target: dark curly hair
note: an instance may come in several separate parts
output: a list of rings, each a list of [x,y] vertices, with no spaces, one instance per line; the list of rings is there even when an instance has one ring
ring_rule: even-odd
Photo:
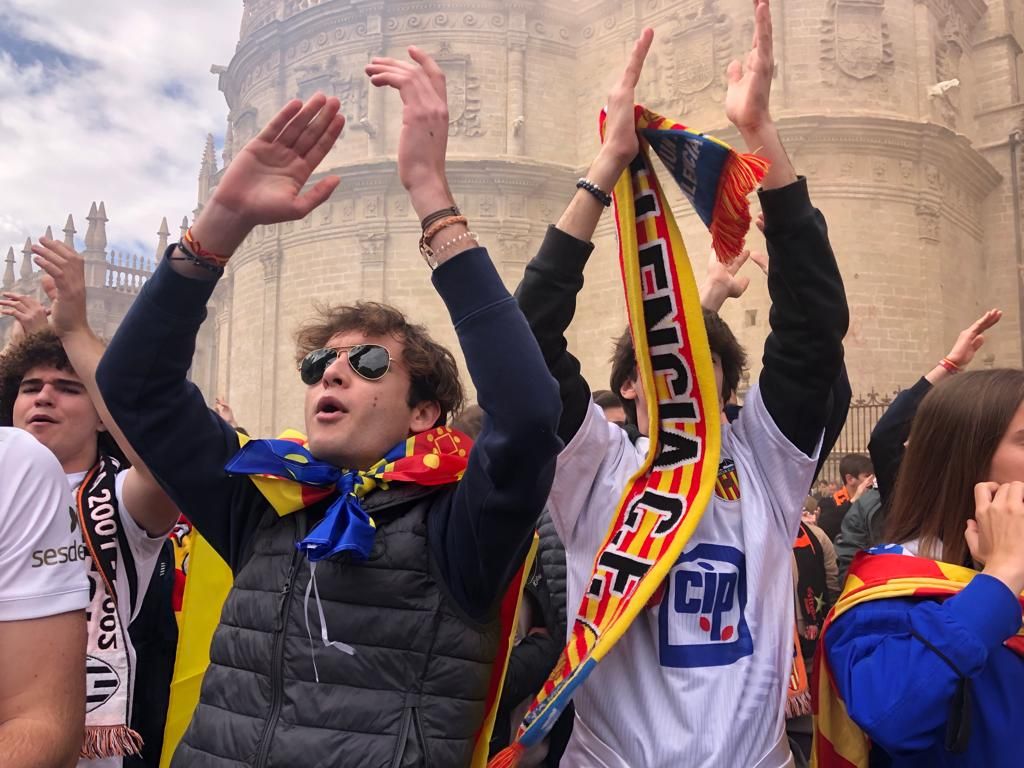
[[[406,401],[410,407],[425,401],[438,402],[441,412],[436,426],[443,425],[450,414],[457,413],[462,409],[465,398],[455,359],[450,351],[433,340],[423,325],[410,323],[403,313],[396,308],[379,302],[361,301],[353,305],[329,306],[315,306],[316,316],[301,327],[296,334],[297,349],[295,362],[300,363],[309,352],[326,346],[332,337],[339,333],[356,330],[367,335],[395,337],[403,342],[402,363],[410,373],[411,387]]]
[[[46,366],[77,375],[70,362],[59,338],[51,330],[45,330],[24,337],[6,349],[0,357],[0,426],[13,426],[13,409],[21,383],[26,373],[35,367]],[[99,433],[97,447],[99,452],[118,459],[125,467],[129,465],[127,458],[109,433],[104,431]]]
[[[60,340],[52,331],[41,331],[21,339],[8,348],[0,358],[0,426],[13,426],[13,408],[22,380],[27,372],[35,367],[46,366],[71,373],[75,373]]]
[[[722,362],[723,378],[721,397],[723,403],[727,402],[737,390],[742,372],[748,363],[746,353],[727,324],[713,311],[704,308],[703,316],[711,352],[719,356]],[[610,387],[612,392],[618,394],[625,383],[636,378],[637,363],[630,329],[627,327],[623,334],[616,340],[611,361]],[[637,424],[636,401],[623,399],[622,402],[628,423]]]

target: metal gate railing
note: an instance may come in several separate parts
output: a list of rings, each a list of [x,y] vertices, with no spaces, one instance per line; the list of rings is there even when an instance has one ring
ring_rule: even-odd
[[[842,479],[839,475],[839,464],[841,457],[849,453],[866,453],[872,430],[899,390],[893,392],[892,396],[881,394],[872,389],[866,396],[854,398],[851,402],[846,423],[832,451],[824,463],[818,478],[842,484]]]

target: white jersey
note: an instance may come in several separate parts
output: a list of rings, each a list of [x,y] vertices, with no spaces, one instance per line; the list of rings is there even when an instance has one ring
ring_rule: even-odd
[[[114,587],[118,594],[126,597],[117,603],[120,624],[126,628],[139,613],[157,561],[166,536],[152,537],[133,520],[124,502],[123,489],[128,470],[123,470],[115,477],[115,492],[120,523],[123,530],[134,561],[138,592],[133,611],[126,596],[130,595],[129,578],[126,568],[116,573]],[[90,760],[80,759],[77,768],[121,768],[123,761],[121,757]],[[67,483],[73,491],[77,490],[87,473],[81,472],[66,474]],[[135,650],[129,641],[128,648],[131,669],[135,670],[136,660]],[[88,553],[80,532],[78,542],[88,563]],[[90,566],[89,577],[97,580],[101,578],[97,570]]]
[[[793,764],[784,729],[784,703],[793,650],[794,615],[791,555],[805,497],[817,462],[789,442],[771,419],[755,386],[735,424],[723,426],[721,460],[716,491],[692,537],[667,579],[660,602],[644,609],[610,653],[596,667],[575,695],[576,722],[562,765],[591,768],[779,768]],[[650,441],[642,437],[634,447],[623,430],[606,421],[599,406],[592,405],[578,433],[560,454],[549,506],[567,555],[567,597],[570,616],[574,615],[589,581],[595,556],[606,534],[626,482],[642,463]]]
[[[85,609],[89,601],[89,586],[85,561],[77,556],[80,542],[74,506],[59,463],[52,453],[26,431],[12,428],[0,428],[0,621],[28,620]]]

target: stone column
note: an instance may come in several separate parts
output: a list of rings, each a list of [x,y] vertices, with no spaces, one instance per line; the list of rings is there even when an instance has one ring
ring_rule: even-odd
[[[525,8],[520,4],[513,4],[508,16],[507,51],[508,90],[507,95],[507,139],[506,150],[509,155],[522,156],[525,150],[525,89],[526,85],[525,54],[527,40]]]
[[[280,295],[280,276],[283,254],[280,237],[278,233],[277,225],[271,225],[267,228],[277,235],[275,243],[270,244],[270,249],[259,256],[264,272],[264,292],[260,371],[261,383],[260,392],[259,427],[261,434],[268,435],[272,434],[276,428],[276,419],[278,326]]]

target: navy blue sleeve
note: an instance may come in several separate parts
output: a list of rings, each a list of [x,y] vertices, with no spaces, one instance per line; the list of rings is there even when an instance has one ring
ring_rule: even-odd
[[[909,437],[911,424],[921,402],[932,388],[931,382],[922,377],[913,387],[902,391],[897,395],[881,417],[872,431],[868,447],[881,498],[885,500],[889,498],[895,483],[905,444]]]
[[[206,315],[206,304],[216,283],[184,277],[175,272],[165,258],[139,293],[114,336],[97,369],[97,382],[113,417],[150,471],[186,516],[234,570],[240,563],[240,556],[248,536],[255,528],[255,488],[247,479],[228,477],[223,469],[228,459],[239,449],[236,432],[208,408],[198,388],[186,379],[195,351],[195,337]]]
[[[556,457],[563,445],[556,433],[560,414],[559,392],[524,316],[502,282],[483,247],[464,252],[437,268],[432,282],[448,308],[484,415],[483,427],[471,453],[467,469],[452,498],[451,507],[430,517],[432,551],[453,597],[472,616],[480,618],[490,615],[526,552],[551,487]]]
[[[932,601],[888,600],[864,603],[837,619],[825,636],[826,650],[837,688],[851,718],[876,742],[890,754],[919,752],[932,747],[942,739],[956,685],[961,677],[971,678],[979,674],[988,662],[989,654],[1017,632],[1022,619],[1018,600],[1003,583],[984,574],[976,576],[959,594],[941,603]]]
[[[769,315],[770,333],[765,343],[760,386],[765,406],[782,433],[805,454],[812,455],[833,414],[845,413],[849,401],[837,401],[837,396],[847,396],[839,385],[844,356],[842,342],[849,324],[849,311],[843,283],[829,240],[824,217],[811,205],[805,178],[784,187],[760,192],[769,258],[768,288],[772,303]]]

